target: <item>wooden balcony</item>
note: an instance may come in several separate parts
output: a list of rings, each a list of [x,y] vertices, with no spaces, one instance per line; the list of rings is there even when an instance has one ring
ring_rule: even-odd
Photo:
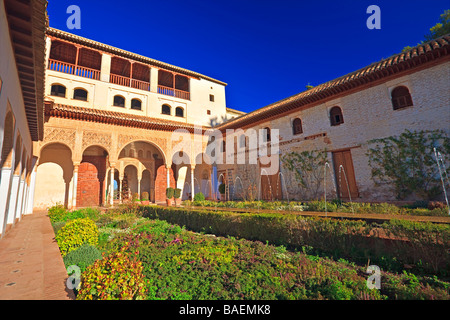
[[[48,65],[48,69],[51,70],[60,72],[79,76],[87,78],[96,80],[100,80],[100,71],[98,70],[93,69],[81,66],[79,66],[65,62],[49,59]]]
[[[150,83],[148,82],[143,81],[121,76],[120,75],[110,74],[110,83],[111,83],[134,88],[147,91],[150,91]]]
[[[183,99],[190,100],[190,92],[180,90],[172,88],[159,85],[158,86],[158,93],[161,94],[165,95],[172,96]]]

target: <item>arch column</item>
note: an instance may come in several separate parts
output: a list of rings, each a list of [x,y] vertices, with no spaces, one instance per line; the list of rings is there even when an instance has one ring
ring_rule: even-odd
[[[167,188],[170,187],[170,174],[171,164],[169,165],[170,164],[166,164],[166,178]]]
[[[34,195],[36,183],[37,162],[38,158],[34,156],[33,156],[31,161],[31,171],[30,178],[29,191],[27,195],[26,209],[25,210],[24,214],[32,214],[33,210],[34,199]]]
[[[112,165],[110,168],[110,196],[109,203],[112,207],[113,204],[114,197],[114,177],[115,167]]]
[[[195,169],[195,165],[192,165],[191,163],[191,200],[194,200],[195,192],[194,173]]]
[[[140,170],[138,170],[137,175],[137,181],[138,193],[137,191],[139,199],[141,199],[141,185],[142,175],[142,171]]]
[[[123,173],[119,173],[119,203],[122,204],[122,191],[124,175]]]
[[[74,163],[73,166],[74,166],[73,173],[73,183],[72,198],[71,208],[76,208],[77,195],[77,191],[78,173],[80,163]]]

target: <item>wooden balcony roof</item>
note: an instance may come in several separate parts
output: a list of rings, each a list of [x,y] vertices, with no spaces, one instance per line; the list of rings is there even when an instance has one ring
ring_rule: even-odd
[[[210,127],[196,126],[192,124],[144,116],[130,114],[122,112],[102,110],[82,107],[58,104],[54,104],[50,101],[46,101],[45,110],[45,116],[54,117],[102,123],[122,126],[146,129],[152,130],[171,131],[178,129],[185,129],[192,133],[193,133],[195,128],[201,128],[203,134]]]
[[[48,21],[46,9],[47,1],[43,0],[5,0],[4,2],[15,59],[24,102],[25,112],[32,141],[42,140],[43,136],[44,110],[44,85],[45,63],[45,31],[48,25]]]

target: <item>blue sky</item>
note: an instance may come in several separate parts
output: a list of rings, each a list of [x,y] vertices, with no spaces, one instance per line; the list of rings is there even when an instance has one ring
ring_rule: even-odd
[[[430,28],[437,23],[441,13],[450,8],[450,0],[369,0],[316,1],[284,0],[273,1],[259,0],[157,0],[135,0],[121,1],[91,0],[49,0],[48,9],[50,26],[210,76],[227,83],[226,91],[227,107],[249,112],[302,91],[308,83],[314,86],[339,77],[399,52],[406,46],[414,46],[421,41]],[[369,30],[366,26],[366,21],[370,15],[365,12],[370,5],[378,5],[381,10],[381,30]],[[68,5],[78,5],[81,10],[81,29],[68,30],[66,23],[69,16],[66,12]]]

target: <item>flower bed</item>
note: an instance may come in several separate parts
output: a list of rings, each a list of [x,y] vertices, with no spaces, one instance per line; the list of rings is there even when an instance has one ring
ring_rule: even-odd
[[[259,241],[218,237],[188,231],[178,225],[159,220],[144,218],[140,215],[147,212],[128,212],[123,214],[119,211],[101,214],[92,218],[98,228],[99,240],[96,246],[103,254],[103,258],[92,261],[92,250],[90,250],[90,260],[81,276],[81,283],[77,299],[280,299],[450,299],[450,284],[434,277],[416,276],[406,272],[398,275],[386,272],[381,273],[381,289],[368,289],[366,281],[369,275],[365,273],[365,269],[342,259],[337,261],[313,255],[303,252],[291,252],[283,246],[275,246]],[[69,253],[74,260],[76,249]],[[360,226],[348,224],[349,228]],[[67,215],[62,214],[60,220]],[[54,225],[59,222],[55,218]]]

